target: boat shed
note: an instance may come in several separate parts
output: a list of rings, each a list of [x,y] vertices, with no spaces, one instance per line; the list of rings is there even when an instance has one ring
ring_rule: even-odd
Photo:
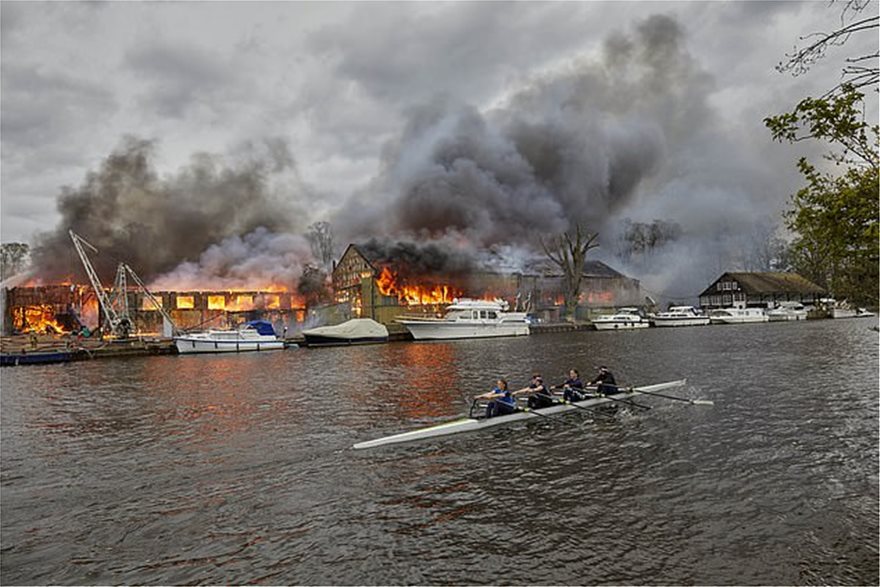
[[[705,310],[734,306],[745,307],[770,307],[781,301],[796,301],[808,305],[818,303],[820,299],[827,296],[827,292],[819,286],[796,273],[780,272],[727,272],[714,281],[708,288],[699,295],[700,306]]]

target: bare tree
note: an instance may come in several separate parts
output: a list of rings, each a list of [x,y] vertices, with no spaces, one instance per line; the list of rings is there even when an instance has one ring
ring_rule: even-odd
[[[576,225],[574,237],[568,232],[547,241],[540,239],[541,246],[548,258],[563,271],[564,299],[567,318],[573,321],[580,293],[586,256],[588,251],[599,246],[595,241],[598,237],[598,233],[591,234],[584,231],[580,225]]]
[[[316,259],[320,261],[324,270],[328,272],[333,260],[333,237],[330,223],[325,221],[318,221],[309,226],[306,235],[311,247],[312,252]]]
[[[829,48],[844,45],[854,34],[867,33],[876,36],[880,17],[873,15],[865,16],[865,10],[873,0],[846,0],[841,3],[840,26],[829,32],[815,32],[799,38],[808,44],[800,47],[795,46],[793,53],[786,55],[787,60],[779,63],[775,68],[781,72],[790,72],[795,76],[805,73],[818,61],[824,58]],[[842,73],[842,81],[825,95],[833,94],[845,84],[855,89],[867,86],[877,86],[880,75],[878,64],[879,50],[868,54],[846,58]]]
[[[24,270],[29,262],[30,249],[28,244],[22,243],[14,242],[0,244],[0,280],[4,280],[15,275]]]

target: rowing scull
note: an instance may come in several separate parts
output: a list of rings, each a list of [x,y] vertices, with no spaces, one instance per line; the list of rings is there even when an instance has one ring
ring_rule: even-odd
[[[605,397],[588,398],[573,404],[560,404],[533,411],[523,411],[512,414],[485,419],[464,418],[412,431],[358,443],[353,445],[353,449],[361,449],[372,448],[384,445],[414,441],[429,438],[454,434],[475,431],[508,423],[529,419],[546,415],[556,414],[579,409],[575,406],[588,407],[600,405],[614,401]],[[654,392],[686,385],[687,379],[673,381],[640,387],[630,388],[625,392],[613,395],[615,399],[624,399],[636,396],[644,392]]]

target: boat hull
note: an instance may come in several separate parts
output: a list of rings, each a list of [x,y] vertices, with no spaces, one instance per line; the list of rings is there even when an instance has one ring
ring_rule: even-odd
[[[793,312],[787,313],[780,312],[778,313],[770,312],[767,314],[769,322],[797,321],[800,320],[807,320],[807,311],[802,312]]]
[[[710,324],[710,319],[706,315],[701,317],[656,317],[651,320],[652,324],[656,327],[673,327],[696,326],[704,326]]]
[[[717,316],[710,317],[710,324],[733,324],[769,322],[767,315],[762,315],[760,316],[729,316],[715,317]]]
[[[175,337],[174,342],[179,354],[255,352],[284,349],[284,341],[280,340],[210,340],[186,337]]]
[[[71,351],[63,352],[39,352],[15,354],[6,354],[0,355],[0,366],[14,366],[30,364],[47,364],[68,362],[73,360],[75,353]]]
[[[354,338],[336,337],[304,334],[304,344],[309,347],[326,346],[343,346],[360,345],[388,343],[388,337],[358,337]]]
[[[593,325],[596,330],[629,330],[649,327],[649,322],[645,321],[625,321],[627,322],[619,321],[594,321]]]
[[[439,321],[433,322],[414,320],[401,320],[396,320],[405,326],[416,340],[439,340],[475,338],[485,338],[523,336],[530,335],[529,326],[524,323],[485,323],[451,322]]]
[[[863,310],[855,310],[847,308],[832,308],[831,313],[831,317],[836,319],[847,318],[857,318],[874,316],[874,313]]]
[[[674,381],[634,388],[628,392],[615,395],[613,399],[603,397],[587,399],[573,404],[560,404],[538,410],[537,413],[530,411],[495,417],[487,419],[464,418],[421,429],[354,444],[353,449],[365,449],[386,445],[410,442],[431,438],[475,431],[524,420],[579,410],[576,406],[587,407],[597,406],[636,396],[643,392],[656,392],[685,385],[687,380]]]

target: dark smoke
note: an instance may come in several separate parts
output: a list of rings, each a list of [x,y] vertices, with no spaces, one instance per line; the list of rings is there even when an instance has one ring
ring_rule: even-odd
[[[436,242],[419,243],[404,241],[387,241],[372,239],[357,246],[377,267],[388,266],[392,271],[408,276],[439,275],[455,276],[468,274],[478,268],[470,251],[464,250],[456,250],[450,243]]]
[[[390,234],[437,238],[452,235],[478,247],[515,242],[534,247],[538,235],[563,232],[579,223],[592,230],[604,231],[609,220],[632,203],[641,186],[663,163],[668,140],[677,140],[698,126],[706,116],[705,99],[709,79],[696,68],[682,46],[682,33],[675,20],[657,15],[644,21],[630,37],[618,33],[607,39],[603,59],[574,61],[568,68],[534,80],[531,85],[511,96],[502,107],[483,113],[467,105],[441,99],[412,110],[402,135],[385,149],[381,174],[335,220],[343,232],[366,236],[380,226]]]
[[[259,145],[250,145],[232,159],[206,154],[194,155],[190,164],[171,175],[160,176],[154,165],[155,145],[153,141],[128,136],[96,171],[89,173],[80,187],[64,189],[57,202],[62,217],[55,231],[40,236],[33,255],[37,275],[48,281],[84,275],[67,232],[71,228],[98,249],[100,254],[89,254],[103,281],[112,280],[118,261],[125,261],[147,281],[181,266],[177,275],[186,270],[185,262],[194,262],[207,253],[217,272],[229,271],[229,264],[216,258],[230,238],[238,238],[238,250],[271,240],[271,234],[291,231],[295,211],[291,204],[291,195],[300,196],[294,184],[293,195],[277,188],[279,183],[295,177],[295,164],[286,144],[279,140],[268,140]]]

